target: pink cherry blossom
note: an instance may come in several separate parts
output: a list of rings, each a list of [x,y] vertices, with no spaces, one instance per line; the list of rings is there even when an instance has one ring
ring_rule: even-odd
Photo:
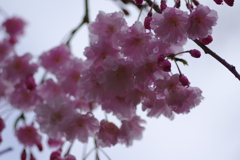
[[[17,131],[16,129],[16,133],[15,133],[19,141],[20,142],[26,146],[31,147],[34,145],[38,145],[37,146],[40,151],[42,150],[42,146],[41,142],[42,136],[40,135],[39,134],[36,128],[33,127],[35,126],[29,125],[31,126],[26,126],[20,127]]]
[[[117,49],[113,48],[112,44],[104,39],[102,38],[101,37],[97,43],[93,43],[90,47],[86,47],[85,50],[84,54],[87,58],[87,61],[90,61],[91,65],[96,68],[102,65],[104,59],[108,56],[109,56],[113,57],[118,58],[120,57],[119,53],[119,49]]]
[[[177,113],[177,114],[182,113],[189,113],[191,109],[198,105],[203,99],[202,92],[199,88],[195,87],[187,87],[187,88],[183,86],[182,85],[179,80],[179,76],[178,74],[174,74],[169,80],[166,85],[167,89],[165,91],[165,95],[167,104],[173,109],[173,111]]]
[[[127,121],[128,120],[123,120],[121,125],[118,139],[120,143],[123,143],[127,145],[125,146],[131,146],[133,142],[133,140],[140,140],[142,137],[142,133],[144,129],[145,128],[140,125],[141,123],[145,123],[145,120],[142,119],[138,116],[136,116],[131,119]]]
[[[41,84],[37,86],[39,95],[42,97],[42,98],[47,100],[48,99],[56,98],[58,96],[63,95],[63,93],[62,89],[58,83],[55,83],[52,79],[48,79],[46,80]]]
[[[38,94],[36,90],[28,90],[25,85],[26,84],[20,84],[16,85],[15,88],[14,92],[10,95],[9,96],[9,101],[12,106],[17,108],[20,109],[25,112],[34,110],[35,105],[41,104],[42,100]]]
[[[24,28],[26,24],[26,22],[24,22],[21,18],[15,17],[11,17],[13,18],[8,18],[2,25],[5,29],[8,34],[12,37],[15,37],[24,33]]]
[[[63,44],[59,46],[54,48],[49,51],[45,52],[39,57],[41,61],[41,65],[48,70],[53,73],[55,73],[61,69],[70,59],[71,54],[70,50],[68,46],[64,44]]]
[[[99,129],[99,121],[95,118],[91,112],[89,112],[85,114],[76,113],[74,114],[70,117],[68,117],[68,121],[63,124],[63,129],[65,133],[66,137],[66,138],[68,141],[72,141],[76,139],[84,143],[88,142],[88,137],[93,137],[95,134]]]
[[[34,112],[35,110],[36,116],[36,120],[40,126],[40,131],[47,134],[51,138],[55,138],[59,139],[63,137],[64,136],[63,127],[65,126],[63,125],[68,123],[67,118],[71,117],[74,115],[75,111],[73,107],[69,101],[62,97],[58,97],[56,98],[47,100],[45,103],[40,104],[36,106]]]
[[[151,32],[147,33],[144,27],[140,21],[136,21],[126,32],[121,35],[119,35],[119,44],[122,48],[121,51],[128,59],[135,60],[135,61],[140,59],[141,58],[146,56],[146,47],[147,47],[152,36]]]
[[[123,120],[128,120],[135,116],[136,112],[135,110],[136,106],[134,106],[134,104],[129,101],[124,97],[114,96],[116,97],[112,97],[102,103],[102,109],[106,111],[108,113],[113,112],[113,113],[118,119]]]
[[[156,13],[153,14],[153,19],[151,23],[151,27],[154,31],[157,37],[159,37],[163,41],[170,44],[176,43],[180,41],[185,40],[187,37],[186,30],[186,26],[188,18],[187,12],[182,11],[174,8],[169,8],[169,7],[165,9],[162,14]]]
[[[89,24],[89,30],[91,33],[91,34],[95,35],[94,41],[90,38],[91,42],[96,42],[101,37],[105,37],[105,39],[111,42],[115,49],[116,47],[117,49],[117,33],[120,33],[126,31],[127,27],[127,24],[124,18],[124,14],[121,12],[116,12],[108,14],[102,11],[99,11],[99,13],[96,18],[95,20],[96,21]]]
[[[198,5],[196,9],[192,12],[191,13],[188,20],[187,31],[188,37],[193,40],[197,39],[198,38],[204,38],[211,34],[212,32],[212,27],[215,26],[218,18],[217,12],[215,10],[211,10],[209,7],[201,5]]]
[[[38,69],[38,65],[34,63],[30,63],[32,56],[30,53],[27,53],[21,56],[16,55],[12,57],[7,60],[6,61],[6,66],[4,66],[2,75],[5,79],[10,81],[14,83],[17,83],[21,81],[19,80],[24,80],[29,76],[34,75],[34,74],[37,70]]]
[[[161,115],[163,115],[171,120],[175,119],[174,118],[174,114],[172,110],[167,104],[165,100],[165,96],[161,94],[161,96],[151,91],[146,93],[147,96],[144,100],[142,104],[142,110],[145,111],[146,109],[147,113],[147,116],[150,117],[154,117],[158,118]]]
[[[77,91],[78,93],[78,88],[77,86],[79,81],[81,77],[81,72],[87,67],[83,64],[85,63],[80,59],[75,58],[75,59],[70,60],[57,72],[56,73],[56,74],[58,81],[59,84],[65,93],[69,93],[71,95],[76,95]]]
[[[105,69],[103,72],[99,73],[97,77],[99,83],[104,85],[104,89],[110,93],[117,96],[125,96],[128,91],[132,89],[134,85],[133,80],[133,72],[134,66],[131,62],[123,60],[124,59],[119,60],[109,57],[108,57],[104,60],[104,64],[103,64]]]
[[[104,100],[108,99],[109,95],[109,94],[104,88],[104,84],[100,84],[98,81],[97,75],[103,71],[103,69],[102,67],[94,68],[92,67],[87,70],[83,72],[82,78],[80,80],[79,84],[79,88],[83,90],[84,92],[83,96],[88,100],[91,101],[103,102]]]
[[[106,121],[107,120],[102,120],[100,123],[100,128],[98,133],[97,134],[97,142],[99,146],[104,147],[109,147],[113,146],[117,144],[118,140],[119,129],[114,123]]]

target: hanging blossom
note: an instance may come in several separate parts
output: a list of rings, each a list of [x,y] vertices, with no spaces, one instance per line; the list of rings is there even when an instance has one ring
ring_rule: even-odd
[[[188,20],[187,31],[188,37],[193,40],[197,39],[198,38],[204,38],[212,34],[212,27],[216,25],[216,22],[218,18],[217,12],[215,10],[211,10],[209,7],[201,5],[198,5],[196,9],[191,13]]]
[[[158,37],[164,42],[171,44],[176,43],[180,41],[185,40],[187,37],[186,31],[186,27],[188,19],[188,15],[187,12],[182,11],[175,8],[171,8],[169,7],[165,9],[162,14],[156,13],[154,13],[152,18],[153,18],[151,22],[151,27],[154,31],[157,37]]]

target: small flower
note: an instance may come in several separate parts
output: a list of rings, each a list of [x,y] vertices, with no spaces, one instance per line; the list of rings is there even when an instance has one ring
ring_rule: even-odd
[[[169,44],[173,44],[186,39],[187,37],[186,30],[186,26],[188,18],[187,12],[184,12],[180,10],[173,8],[169,8],[169,7],[165,9],[162,14],[158,14],[158,13],[153,14],[153,19],[151,23],[151,27],[154,31],[155,32],[157,37],[158,37],[164,42]]]
[[[24,33],[24,28],[26,24],[21,18],[16,17],[12,17],[12,18],[7,19],[2,25],[5,29],[8,34],[12,37],[15,37],[20,35]]]
[[[188,37],[193,40],[194,40],[198,38],[204,38],[211,34],[212,32],[212,27],[215,26],[218,18],[217,12],[213,10],[212,11],[209,7],[201,5],[198,5],[196,9],[190,14],[188,21],[187,29]]]
[[[40,151],[42,150],[42,146],[41,142],[42,136],[38,134],[38,132],[36,128],[33,127],[35,126],[29,125],[31,126],[26,126],[20,127],[17,131],[16,129],[16,133],[15,133],[19,141],[26,146],[31,147],[34,145],[38,145],[37,146]]]

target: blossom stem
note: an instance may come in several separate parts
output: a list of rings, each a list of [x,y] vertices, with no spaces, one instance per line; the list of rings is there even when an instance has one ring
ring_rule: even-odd
[[[205,54],[209,54],[210,55],[218,61],[228,69],[239,81],[240,79],[240,75],[236,70],[235,66],[234,66],[230,64],[225,60],[218,55],[210,49],[205,45],[200,42],[200,41],[196,39],[194,40],[193,40],[198,46],[202,48],[205,53]]]
[[[1,155],[7,152],[12,150],[12,148],[10,147],[2,151],[0,151],[0,155]]]
[[[83,160],[87,160],[86,159],[95,149],[95,147],[91,149],[86,155],[83,159]]]
[[[108,160],[112,160],[111,159],[103,149],[99,148],[100,151],[106,156]]]
[[[70,145],[67,151],[64,156],[65,157],[69,154],[73,145],[74,141],[70,144]]]
[[[81,28],[83,24],[87,23],[88,25],[89,21],[89,11],[88,0],[85,0],[85,15],[82,20],[82,21],[76,28],[71,31],[71,34],[69,38],[66,43],[68,46],[69,46],[72,39],[76,32]]]
[[[174,61],[176,65],[180,75],[182,75],[182,74],[178,65],[175,59]]]
[[[94,142],[96,151],[96,160],[100,160],[98,152],[98,147],[96,138],[94,138]]]

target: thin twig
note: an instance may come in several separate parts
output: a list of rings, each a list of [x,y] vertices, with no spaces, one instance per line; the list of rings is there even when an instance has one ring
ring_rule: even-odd
[[[196,39],[197,40],[193,40],[198,46],[202,48],[205,53],[210,55],[218,61],[228,69],[239,81],[240,79],[240,75],[236,70],[235,66],[234,66],[230,64],[225,60],[218,55],[206,46],[200,42],[200,41]]]
[[[150,0],[145,0],[149,6],[154,6],[152,7],[157,13],[161,13],[161,11],[158,5]]]
[[[67,151],[64,156],[65,157],[69,154],[73,145],[74,141],[70,144],[70,145]]]
[[[99,148],[100,151],[106,156],[108,160],[112,160],[111,159],[103,149]]]
[[[2,151],[0,151],[0,155],[1,155],[12,150],[12,148],[10,147]]]
[[[89,13],[88,0],[85,0],[85,14],[84,18],[83,18],[81,23],[73,30],[72,31],[70,36],[66,43],[69,47],[70,43],[70,42],[77,31],[81,28],[83,24],[87,23],[88,25],[89,21]]]

